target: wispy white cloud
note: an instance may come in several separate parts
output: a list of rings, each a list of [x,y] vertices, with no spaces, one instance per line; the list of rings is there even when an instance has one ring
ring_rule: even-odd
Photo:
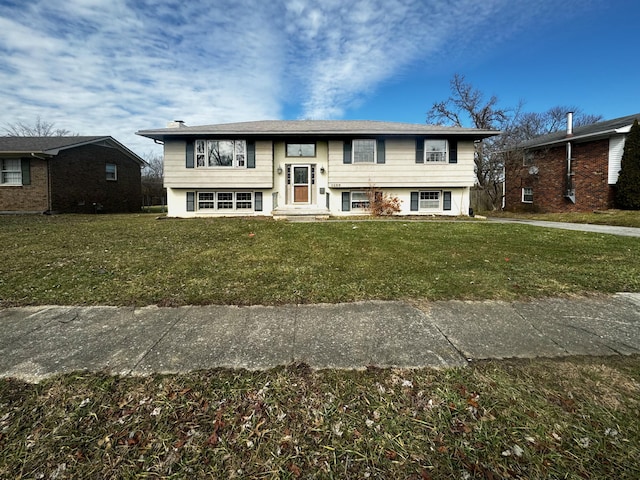
[[[0,126],[19,121],[30,123],[38,116],[80,134],[111,134],[140,154],[153,148],[149,141],[134,135],[135,130],[160,127],[172,119],[182,119],[191,125],[282,117],[286,111],[305,118],[339,118],[383,83],[414,68],[423,68],[422,63],[469,49],[489,48],[519,27],[547,14],[556,1],[542,0],[534,4],[504,0],[351,0],[272,0],[197,0],[185,2],[176,0],[40,0],[26,1],[5,0],[0,6]]]

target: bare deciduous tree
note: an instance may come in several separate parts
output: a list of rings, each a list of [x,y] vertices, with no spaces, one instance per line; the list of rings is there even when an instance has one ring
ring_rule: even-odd
[[[55,128],[54,123],[42,120],[40,116],[38,116],[33,125],[22,122],[9,123],[5,125],[4,130],[7,136],[19,136],[38,137],[61,136],[68,136],[77,135],[66,129]]]
[[[147,163],[142,170],[142,192],[145,205],[156,205],[158,204],[165,205],[166,201],[166,196],[163,184],[163,171],[164,163],[162,155],[152,152],[142,155]]]
[[[448,125],[501,131],[500,135],[488,138],[476,144],[474,160],[477,185],[489,197],[494,209],[501,205],[505,164],[514,154],[519,143],[537,136],[557,131],[564,127],[567,111],[574,111],[574,126],[587,125],[601,120],[602,116],[585,114],[576,106],[556,106],[542,113],[522,113],[523,102],[512,108],[500,106],[498,97],[494,95],[487,100],[482,92],[471,85],[463,75],[455,74],[450,83],[451,96],[443,101],[435,102],[427,114],[427,122],[442,125]]]

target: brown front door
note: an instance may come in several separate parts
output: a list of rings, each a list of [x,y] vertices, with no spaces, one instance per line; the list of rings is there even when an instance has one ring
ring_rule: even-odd
[[[310,190],[309,186],[310,174],[310,166],[293,166],[293,177],[294,203],[309,203],[309,196]]]

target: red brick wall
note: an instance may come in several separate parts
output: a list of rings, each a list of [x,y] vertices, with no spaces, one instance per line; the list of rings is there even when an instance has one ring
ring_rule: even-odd
[[[507,168],[505,209],[512,211],[560,212],[604,210],[613,207],[613,187],[608,184],[608,162],[609,140],[605,139],[597,141],[573,145],[572,161],[576,204],[565,198],[567,162],[565,145],[536,151],[534,164],[538,167],[538,174],[534,175],[529,174],[529,166],[522,166],[522,157]],[[522,203],[522,187],[533,187],[533,204]]]
[[[59,212],[92,213],[96,211],[96,204],[101,205],[104,212],[110,213],[121,212],[138,212],[141,208],[141,174],[139,165],[117,149],[94,145],[87,145],[81,147],[65,150],[51,160],[52,194],[52,210]],[[106,178],[106,163],[117,164],[117,181],[108,181]]]
[[[47,165],[46,161],[35,158],[30,158],[30,174],[31,180],[30,185],[14,186],[0,185],[0,212],[46,212],[49,208],[48,202],[47,173]]]

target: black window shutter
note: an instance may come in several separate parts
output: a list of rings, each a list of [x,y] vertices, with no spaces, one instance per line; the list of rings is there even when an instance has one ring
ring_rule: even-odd
[[[449,140],[449,163],[457,163],[457,141],[455,140]]]
[[[253,141],[248,141],[247,144],[247,168],[255,168],[256,166],[256,159],[255,142]]]
[[[263,209],[263,204],[262,199],[263,201],[263,196],[262,192],[255,192],[254,195],[255,196],[254,203],[254,207],[255,211],[262,211]]]
[[[186,210],[189,212],[195,211],[195,192],[186,192]]]
[[[413,211],[418,211],[419,209],[419,192],[411,192],[410,210]]]
[[[415,158],[416,163],[424,163],[424,140],[423,138],[420,138],[416,139],[416,160]]]
[[[452,194],[450,191],[447,191],[443,192],[443,210],[448,211],[452,210],[451,202]]]
[[[30,159],[28,158],[22,158],[21,161],[22,181],[22,185],[30,185],[31,183],[30,172]]]
[[[346,140],[344,141],[343,150],[343,163],[346,164],[351,164],[352,162],[351,154],[352,148],[352,144],[351,140]]]
[[[192,141],[188,141],[186,145],[186,168],[194,168],[194,142]]]
[[[342,211],[350,211],[350,192],[342,192]]]
[[[377,163],[380,164],[384,164],[385,162],[385,140],[383,139],[378,139],[377,142]]]

